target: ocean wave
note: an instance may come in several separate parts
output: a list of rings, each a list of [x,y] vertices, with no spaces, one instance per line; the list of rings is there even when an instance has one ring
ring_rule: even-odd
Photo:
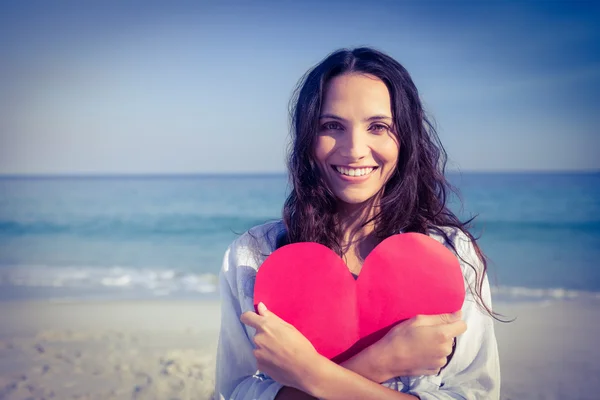
[[[47,235],[66,234],[93,237],[125,237],[164,236],[192,236],[212,234],[219,232],[234,232],[241,233],[253,226],[264,223],[268,220],[234,216],[208,216],[179,214],[162,216],[150,215],[131,216],[123,218],[109,217],[81,218],[67,222],[48,220],[16,221],[12,220],[0,220],[0,234],[7,236],[34,235]]]
[[[193,236],[211,234],[218,232],[233,232],[241,233],[253,226],[267,222],[276,218],[265,218],[234,216],[207,216],[195,214],[143,215],[123,216],[92,216],[85,218],[76,218],[65,221],[49,219],[20,220],[0,219],[0,234],[6,236],[67,234],[91,237],[133,237],[156,236]],[[583,221],[530,221],[486,220],[474,219],[473,227],[474,233],[495,234],[516,234],[529,235],[532,231],[541,232],[578,232],[596,235],[600,235],[600,221],[589,220]]]
[[[175,296],[185,294],[218,294],[218,275],[210,273],[197,273],[181,270],[153,268],[139,268],[118,266],[108,267],[58,267],[38,265],[3,266],[0,270],[0,286],[34,289],[38,288],[69,289],[84,290],[91,289],[95,291],[110,290],[128,291],[156,296]],[[584,300],[600,300],[600,292],[576,290],[558,287],[536,288],[513,286],[492,286],[491,290],[494,301],[509,302],[532,301],[536,302],[553,301]]]
[[[498,232],[507,231],[514,232],[518,230],[554,231],[577,231],[591,233],[600,233],[600,221],[589,220],[581,221],[562,221],[558,220],[538,221],[533,221],[522,220],[520,221],[475,219],[473,225],[476,230],[487,232]]]
[[[508,300],[559,300],[582,299],[600,299],[600,292],[585,291],[579,290],[573,290],[559,287],[547,288],[512,287],[508,286],[498,286],[491,288],[492,295],[497,298]]]
[[[128,289],[161,295],[188,293],[197,293],[201,294],[216,293],[218,278],[213,274],[200,274],[169,269],[132,268],[116,266],[107,268],[89,267],[61,267],[39,266],[19,266],[15,267],[3,267],[0,271],[0,286],[38,288],[95,289]]]

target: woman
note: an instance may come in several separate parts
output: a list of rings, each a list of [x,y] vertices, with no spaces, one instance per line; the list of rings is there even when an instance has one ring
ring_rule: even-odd
[[[221,278],[222,320],[217,363],[217,398],[232,399],[499,399],[499,365],[485,260],[468,228],[447,208],[446,195],[449,186],[444,177],[445,153],[433,128],[426,118],[416,89],[407,71],[391,57],[368,47],[334,52],[310,71],[302,80],[296,93],[292,116],[293,147],[288,161],[292,188],[284,207],[282,221],[255,227],[235,241],[226,252]],[[355,276],[359,274],[364,260],[372,249],[385,238],[401,232],[418,232],[428,234],[443,243],[459,256],[467,292],[462,310],[452,315],[418,316],[397,325],[382,339],[340,365],[320,356],[304,336],[261,304],[255,314],[253,303],[253,284],[257,269],[268,254],[286,243],[311,241],[326,245],[340,255]]]

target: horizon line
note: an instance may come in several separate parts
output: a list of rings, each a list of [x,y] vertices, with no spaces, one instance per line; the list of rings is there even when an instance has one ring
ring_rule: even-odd
[[[289,175],[287,171],[267,171],[245,172],[238,172],[132,172],[106,172],[42,173],[0,173],[0,179],[41,179],[64,178],[154,178],[201,177],[281,177]],[[600,169],[582,169],[544,170],[540,169],[506,170],[473,170],[447,169],[446,174],[487,174],[491,175],[496,174],[512,175],[525,174],[596,174],[600,173]]]

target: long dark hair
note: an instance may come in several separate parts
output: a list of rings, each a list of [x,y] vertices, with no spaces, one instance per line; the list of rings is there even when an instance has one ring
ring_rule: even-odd
[[[283,210],[284,233],[278,241],[278,247],[287,243],[310,241],[325,245],[341,255],[342,249],[340,244],[341,230],[338,220],[337,200],[328,187],[314,157],[314,149],[319,127],[318,123],[326,85],[332,78],[348,73],[368,74],[378,77],[387,85],[391,98],[393,122],[393,130],[401,145],[396,169],[386,184],[381,194],[379,211],[367,223],[374,223],[374,233],[379,241],[399,232],[439,233],[458,255],[456,248],[442,227],[459,229],[470,239],[483,266],[483,270],[479,270],[473,265],[468,263],[475,272],[476,282],[470,288],[479,304],[491,315],[496,315],[482,299],[483,278],[487,269],[487,261],[469,228],[473,219],[463,222],[447,207],[448,194],[454,192],[458,197],[458,191],[449,184],[445,176],[447,156],[434,127],[424,112],[417,89],[406,69],[391,57],[377,50],[362,47],[351,50],[344,49],[334,52],[313,68],[300,80],[290,104],[291,130],[292,138],[288,155],[288,165],[291,189]]]

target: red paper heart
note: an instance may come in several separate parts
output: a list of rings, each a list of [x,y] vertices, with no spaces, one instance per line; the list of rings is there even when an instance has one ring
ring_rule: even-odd
[[[465,294],[463,277],[458,260],[454,254],[438,241],[425,235],[416,233],[405,233],[388,237],[370,253],[364,263],[358,279],[354,279],[343,260],[331,250],[317,243],[296,243],[285,246],[275,251],[263,262],[257,273],[254,292],[255,307],[261,301],[274,313],[297,328],[313,345],[320,354],[339,363],[349,358],[383,337],[395,324],[417,315],[430,315],[454,312],[462,308]]]

